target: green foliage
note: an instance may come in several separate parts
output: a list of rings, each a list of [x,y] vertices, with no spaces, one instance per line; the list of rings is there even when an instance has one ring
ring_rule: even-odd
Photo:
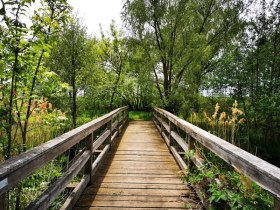
[[[129,119],[132,120],[141,120],[148,121],[152,120],[152,116],[153,117],[151,112],[139,111],[129,111]]]
[[[185,178],[187,182],[193,185],[197,185],[204,189],[202,196],[209,200],[212,209],[254,209],[264,210],[265,209],[271,209],[273,206],[273,197],[267,192],[234,169],[229,167],[226,163],[222,162],[215,157],[215,155],[208,151],[200,151],[200,153],[204,155],[205,159],[207,160],[204,167],[200,170],[196,169],[187,170]],[[186,154],[186,158],[194,155],[194,151],[189,154]],[[216,180],[220,180],[217,183]]]
[[[11,210],[16,209],[16,200],[17,196],[20,196],[20,204],[19,209],[24,209],[28,204],[36,199],[39,195],[45,191],[50,184],[54,182],[57,178],[61,176],[63,169],[67,163],[68,161],[68,157],[64,156],[60,156],[59,158],[46,165],[42,168],[36,171],[36,172],[29,176],[18,184],[13,190],[9,191],[9,196],[10,200],[8,209]]]

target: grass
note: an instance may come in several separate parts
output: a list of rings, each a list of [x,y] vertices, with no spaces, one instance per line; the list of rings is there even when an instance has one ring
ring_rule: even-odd
[[[141,120],[148,121],[152,120],[152,112],[140,111],[129,111],[129,120]]]

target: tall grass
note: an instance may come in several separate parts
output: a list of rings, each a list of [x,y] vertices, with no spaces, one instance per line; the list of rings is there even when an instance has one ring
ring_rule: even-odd
[[[220,137],[225,140],[233,144],[236,144],[238,140],[239,142],[240,132],[240,127],[243,126],[246,121],[245,118],[245,113],[241,110],[238,108],[238,104],[236,100],[227,111],[224,111],[220,110],[220,108],[219,103],[216,103],[214,110],[215,111],[211,114],[204,111],[203,115],[195,113],[191,114],[190,120],[192,123],[202,127],[208,131],[209,132]]]
[[[260,187],[251,181],[238,171],[220,159],[216,155],[200,145],[196,143],[196,151],[205,161],[203,170],[189,169],[185,178],[189,183],[201,186],[205,190],[203,196],[206,196],[215,210],[216,208],[223,209],[271,209],[273,204],[273,199],[271,195]],[[232,106],[225,110],[221,110],[219,105],[217,102],[212,113],[205,112],[201,113],[193,113],[189,119],[191,122],[213,134],[220,137],[233,144],[240,146],[240,138],[245,135],[241,132],[246,122],[244,112],[238,108],[238,104],[236,100],[232,105]],[[219,184],[209,182],[208,180],[211,180],[219,178]],[[190,154],[186,154],[187,157]]]
[[[63,171],[68,167],[70,150],[68,150],[57,158],[32,174],[22,181],[15,187],[7,193],[7,197],[6,197],[8,209],[24,209],[29,203],[33,201],[43,192],[47,189],[49,185],[62,175]],[[42,100],[32,102],[32,113],[29,119],[29,123],[27,135],[27,141],[25,146],[27,150],[37,146],[66,132],[71,129],[71,123],[67,114],[67,113],[53,107],[53,105],[45,98],[40,99]],[[24,119],[19,119],[14,112],[14,124],[12,127],[13,140],[12,145],[12,156],[16,156],[23,151],[22,138],[19,120],[23,121]],[[65,195],[69,195],[69,191],[65,190],[52,205],[49,209],[58,209],[65,197]],[[86,115],[77,118],[80,125],[92,120],[98,116],[91,117]],[[84,146],[82,141],[79,145],[75,145],[72,149],[76,153],[82,147]],[[0,144],[0,160],[4,160],[4,153],[3,144]],[[23,104],[22,108],[22,112],[25,111],[27,104]],[[0,137],[5,137],[5,133],[0,131]]]

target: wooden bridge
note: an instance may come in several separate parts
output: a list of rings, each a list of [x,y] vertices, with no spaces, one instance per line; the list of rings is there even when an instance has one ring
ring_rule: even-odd
[[[73,190],[63,205],[61,209],[75,209],[79,210],[92,209],[182,209],[186,208],[193,209],[202,209],[207,207],[207,202],[197,196],[202,189],[190,187],[181,181],[180,176],[184,175],[183,170],[189,167],[197,167],[202,171],[204,162],[202,158],[196,155],[185,161],[182,157],[186,151],[195,150],[195,141],[210,150],[263,188],[270,192],[275,198],[275,209],[280,209],[279,199],[280,195],[280,169],[217,137],[179,118],[164,110],[158,108],[154,108],[154,122],[136,121],[128,123],[128,109],[124,107],[115,110],[110,113],[88,123],[16,157],[6,161],[0,165],[0,209],[8,209],[5,205],[5,194],[22,180],[37,170],[75,146],[79,144],[80,150],[70,162],[62,175],[53,183],[33,202],[28,205],[25,209],[47,209],[59,194],[71,185],[74,177],[79,176],[81,181],[73,186]]]

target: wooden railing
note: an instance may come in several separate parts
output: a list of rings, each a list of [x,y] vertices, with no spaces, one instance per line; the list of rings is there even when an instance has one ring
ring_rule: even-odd
[[[128,107],[121,107],[105,115],[62,135],[41,145],[4,162],[0,166],[0,209],[5,209],[5,194],[22,180],[37,170],[56,158],[75,145],[83,141],[85,146],[71,161],[69,165],[62,175],[53,183],[33,202],[25,208],[30,210],[33,209],[47,209],[58,195],[63,191],[75,176],[83,170],[83,175],[81,180],[70,195],[61,209],[71,209],[80,196],[82,192],[88,184],[93,182],[92,177],[110,149],[110,147],[117,137],[124,129],[128,121]],[[94,132],[104,127],[105,127],[99,135],[94,135]],[[98,157],[93,160],[93,154]],[[102,150],[97,149],[102,148]]]
[[[154,108],[154,121],[158,129],[176,160],[181,169],[186,169],[188,166],[181,156],[184,153],[195,149],[195,143],[196,141],[213,152],[218,156],[264,189],[270,192],[275,198],[275,204],[274,209],[280,209],[280,169],[257,157],[233,145],[228,142],[201,129],[160,108]],[[203,168],[203,159],[196,155],[191,158],[192,164],[199,168]]]

